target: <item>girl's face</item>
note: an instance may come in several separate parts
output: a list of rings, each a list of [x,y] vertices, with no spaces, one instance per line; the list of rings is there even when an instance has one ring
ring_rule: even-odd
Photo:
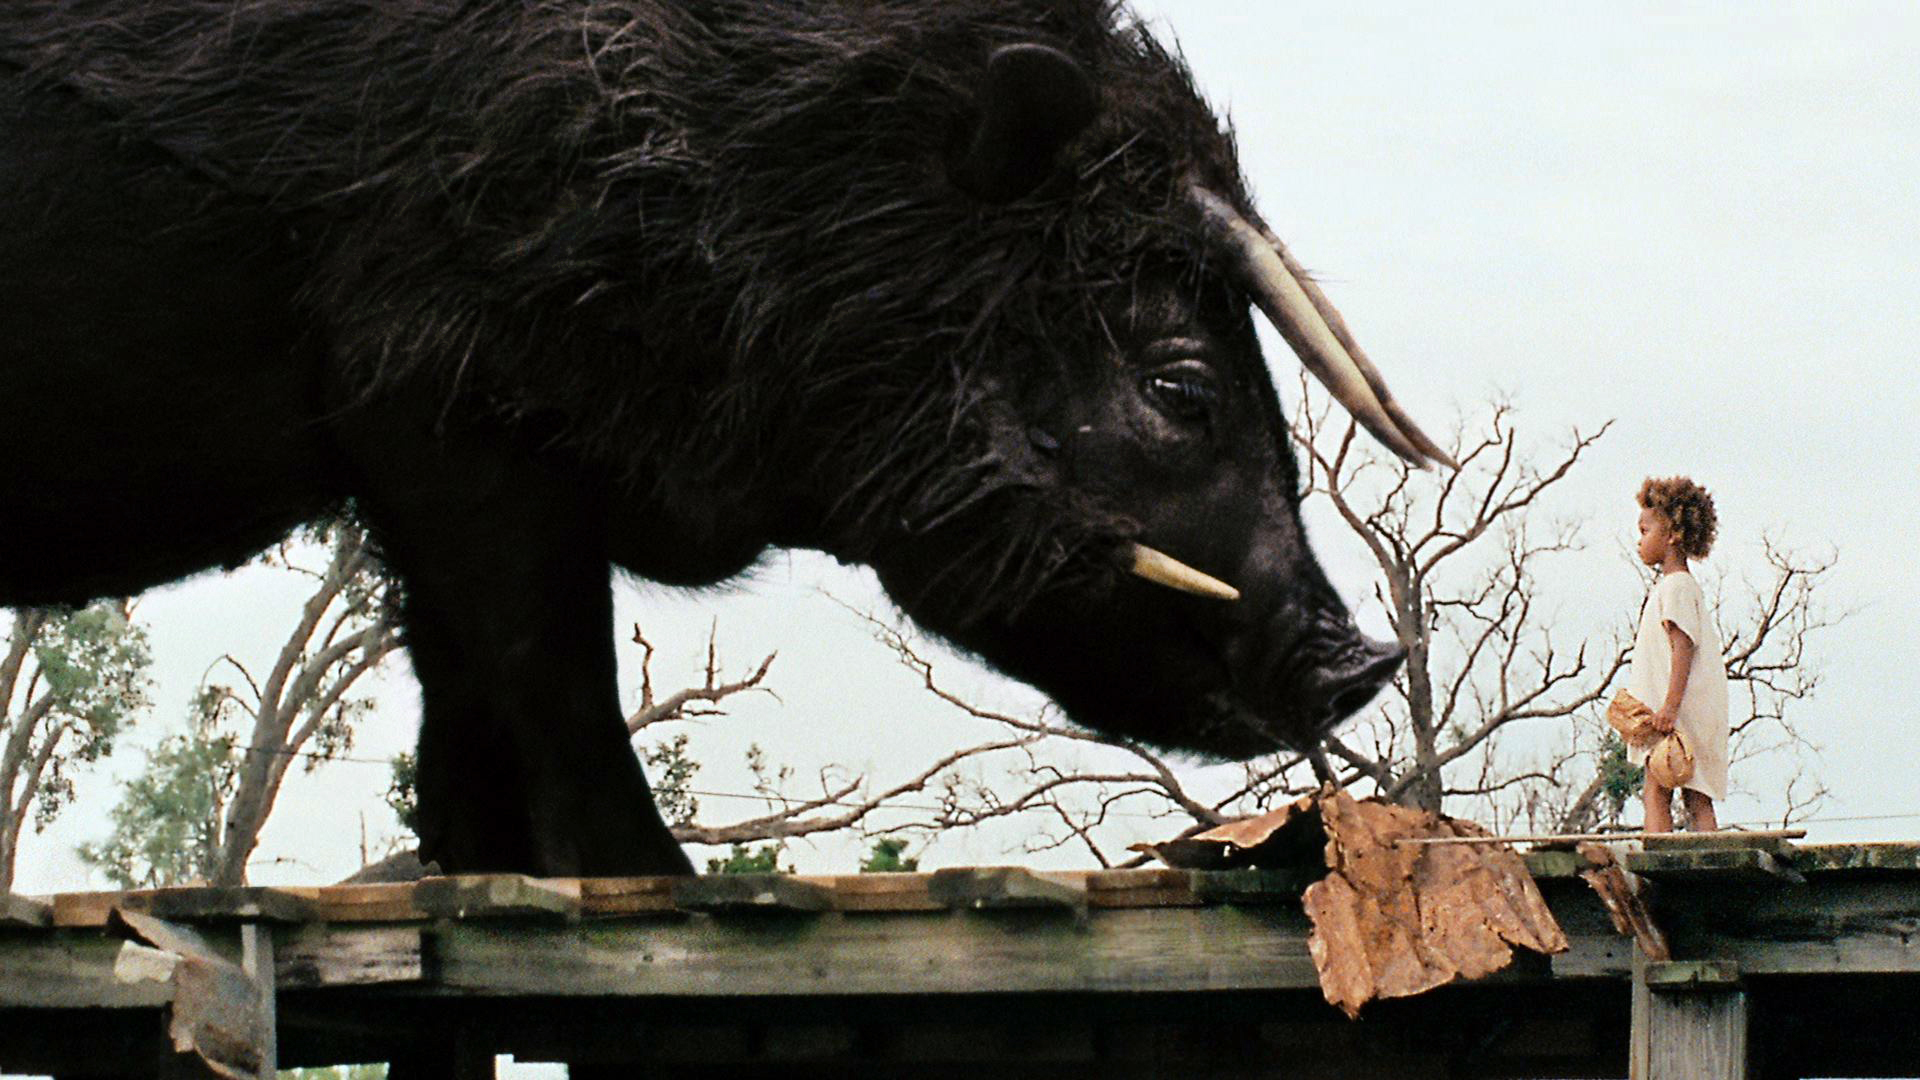
[[[1638,555],[1647,566],[1660,566],[1665,560],[1671,546],[1670,527],[1666,518],[1652,509],[1642,507],[1638,519],[1639,542]]]

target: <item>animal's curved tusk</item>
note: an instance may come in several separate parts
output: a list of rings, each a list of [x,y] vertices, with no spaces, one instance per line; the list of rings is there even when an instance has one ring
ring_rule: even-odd
[[[1217,579],[1179,561],[1156,549],[1136,543],[1132,545],[1128,567],[1130,572],[1148,581],[1183,592],[1206,597],[1231,601],[1239,599],[1240,591]]]
[[[1459,465],[1448,453],[1423,432],[1399,404],[1386,386],[1384,378],[1354,338],[1343,318],[1314,280],[1304,271],[1285,246],[1264,223],[1256,219],[1253,223],[1264,239],[1280,257],[1289,274],[1299,283],[1310,301],[1353,361],[1398,429],[1428,458],[1457,470]]]
[[[1354,346],[1344,322],[1316,286],[1300,273],[1283,247],[1261,228],[1257,228],[1221,197],[1197,183],[1188,185],[1188,195],[1238,270],[1253,299],[1296,353],[1302,363],[1357,420],[1383,444],[1410,463],[1424,468],[1431,460],[1451,464],[1451,459],[1416,427],[1387,391],[1378,371]]]

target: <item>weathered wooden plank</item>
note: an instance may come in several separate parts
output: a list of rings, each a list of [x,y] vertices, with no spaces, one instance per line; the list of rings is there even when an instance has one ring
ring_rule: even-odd
[[[1245,869],[1222,871],[1190,871],[1193,891],[1203,902],[1229,904],[1297,904],[1306,888],[1326,875],[1324,868],[1307,867],[1280,870],[1262,869]]]
[[[1019,867],[987,867],[983,868],[950,868],[936,871],[927,882],[928,893],[937,902],[948,908],[971,910],[1048,910],[1072,912],[1086,910],[1087,892],[1083,881],[1045,875]]]
[[[582,878],[577,881],[582,914],[595,916],[667,913],[675,911],[672,894],[673,883],[679,879],[672,877],[652,876],[620,878]]]
[[[1748,1074],[1748,1034],[1749,1008],[1747,994],[1739,989],[1678,993],[1650,993],[1647,1003],[1648,1042],[1646,1080],[1745,1080]]]
[[[1633,940],[1611,932],[1577,933],[1563,924],[1568,933],[1569,951],[1548,958],[1549,967],[1555,980],[1620,980],[1629,976],[1635,948]]]
[[[867,874],[813,877],[804,875],[795,879],[830,891],[833,909],[843,911],[880,912],[927,912],[944,910],[943,905],[928,893],[929,873],[871,873]]]
[[[672,898],[676,907],[685,911],[721,914],[769,913],[812,913],[830,910],[833,906],[833,893],[822,886],[780,874],[737,874],[678,879],[672,886]]]
[[[1204,902],[1193,890],[1191,872],[1168,868],[1133,869],[1092,871],[1086,874],[1084,880],[1088,906],[1096,908],[1144,908],[1198,906]]]
[[[0,927],[7,926],[37,928],[52,925],[53,911],[52,904],[44,900],[0,891]]]
[[[1772,853],[1755,848],[1712,848],[1695,850],[1647,851],[1628,853],[1623,860],[1626,870],[1657,881],[1694,882],[1760,885],[1803,882],[1802,875]]]
[[[1711,832],[1676,832],[1643,834],[1639,839],[1645,850],[1659,852],[1674,852],[1743,849],[1763,850],[1771,854],[1783,856],[1792,854],[1795,849],[1795,841],[1807,835],[1804,829],[1758,831],[1740,830],[1727,830]]]
[[[168,921],[196,923],[270,922],[295,923],[307,921],[315,915],[307,899],[293,892],[273,887],[216,888],[212,887],[177,887],[164,889],[127,891],[115,906],[124,910],[144,913]]]
[[[1522,853],[1522,858],[1530,875],[1537,880],[1548,880],[1577,877],[1590,864],[1573,850],[1541,849]]]
[[[1695,991],[1705,988],[1728,988],[1740,985],[1741,973],[1738,965],[1727,961],[1707,960],[1671,960],[1646,963],[1643,976],[1647,986],[1655,992]]]
[[[122,980],[115,973],[123,942],[92,931],[57,931],[0,937],[0,1008],[90,1008],[113,1009],[158,1007],[171,1000],[171,987],[163,982]]]
[[[108,923],[111,912],[126,893],[118,891],[86,891],[56,894],[51,899],[53,910],[53,926],[66,928],[103,927]]]
[[[515,874],[485,874],[426,878],[412,885],[414,907],[430,916],[461,919],[480,919],[514,917],[575,918],[581,909],[578,879],[537,879]]]
[[[446,992],[459,994],[569,996],[690,995],[810,995],[1020,992],[1058,990],[1196,990],[1317,987],[1303,914],[1282,907],[1216,907],[1091,910],[1085,919],[1060,919],[1046,912],[1009,911],[988,919],[961,913],[903,913],[883,918],[834,912],[803,919],[716,919],[700,915],[680,923],[603,921],[546,930],[503,922],[447,924],[435,929],[438,973]]]
[[[1876,933],[1859,928],[1812,939],[1784,940],[1708,937],[1699,944],[1711,958],[1735,962],[1746,975],[1920,975],[1920,922],[1890,926]]]
[[[309,905],[314,921],[353,923],[401,922],[423,920],[433,916],[416,905],[417,882],[338,885],[317,887],[284,887],[283,891],[298,896]]]
[[[269,925],[257,922],[243,924],[239,929],[242,954],[240,968],[253,985],[257,1032],[257,1047],[260,1057],[256,1072],[259,1080],[275,1080],[278,1074],[277,1059],[277,978],[274,931]]]
[[[1873,843],[1869,844],[1839,844],[1801,845],[1795,848],[1792,861],[1795,868],[1805,874],[1864,872],[1909,872],[1920,870],[1920,843]]]
[[[288,930],[276,941],[275,978],[279,989],[417,983],[424,979],[422,931],[418,926],[318,924]]]

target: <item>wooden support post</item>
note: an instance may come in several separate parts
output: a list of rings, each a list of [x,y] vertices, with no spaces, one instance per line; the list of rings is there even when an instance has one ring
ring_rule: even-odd
[[[260,922],[247,922],[240,926],[241,969],[253,983],[259,996],[257,1010],[261,1059],[257,1075],[263,1080],[274,1080],[277,1076],[277,1033],[276,968],[273,926]]]
[[[1749,1002],[1733,968],[1715,963],[1650,961],[1637,950],[1633,966],[1631,1013],[1630,1080],[1747,1080]]]

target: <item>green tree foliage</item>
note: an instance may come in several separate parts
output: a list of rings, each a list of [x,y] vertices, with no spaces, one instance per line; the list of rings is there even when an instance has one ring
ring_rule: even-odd
[[[1640,793],[1645,775],[1643,768],[1632,763],[1628,758],[1626,744],[1617,733],[1608,732],[1604,738],[1598,754],[1598,769],[1599,798],[1606,824],[1619,825],[1627,801]]]
[[[148,707],[150,653],[145,630],[131,622],[124,603],[104,600],[81,609],[29,608],[14,611],[0,668],[0,798],[0,891],[11,885],[20,841],[30,817],[36,831],[43,829],[73,800],[75,767],[94,763],[110,752],[119,733]]]
[[[707,872],[711,874],[741,874],[794,873],[792,866],[782,867],[778,865],[784,850],[784,843],[770,843],[751,848],[742,844],[734,844],[728,857],[708,859]]]
[[[874,841],[868,856],[859,867],[860,873],[915,872],[919,867],[919,859],[915,857],[906,857],[904,853],[908,845],[908,841],[897,838],[881,838]]]
[[[387,806],[393,811],[400,826],[410,833],[417,833],[418,825],[417,782],[417,759],[413,753],[401,752],[390,759],[391,774],[390,785],[384,797]]]
[[[682,826],[691,824],[699,812],[699,800],[692,795],[691,786],[701,766],[688,755],[689,735],[681,733],[648,749],[644,755],[658,808],[669,825]]]
[[[193,701],[189,732],[168,737],[148,753],[145,771],[126,785],[120,802],[111,813],[112,831],[104,843],[80,845],[80,857],[121,888],[150,888],[213,880],[218,863],[224,808],[238,779],[234,735],[219,731],[230,702],[215,688],[203,688]]]

